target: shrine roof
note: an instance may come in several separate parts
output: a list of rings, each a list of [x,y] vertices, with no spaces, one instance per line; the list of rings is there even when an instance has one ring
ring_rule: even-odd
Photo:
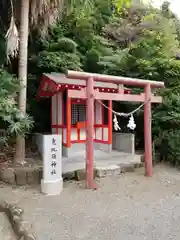
[[[37,97],[50,97],[54,95],[58,92],[61,92],[64,88],[69,89],[79,89],[86,86],[86,80],[76,79],[67,78],[66,75],[59,73],[53,72],[51,73],[44,73],[42,76],[40,84],[38,91]],[[96,81],[94,82],[95,88],[97,88],[103,91],[114,92],[117,90],[118,92],[118,84],[105,82],[100,82]],[[123,87],[124,90],[128,91],[131,89]]]
[[[71,84],[79,86],[86,86],[86,80],[76,79],[71,79],[66,77],[66,75],[60,73],[56,73],[55,72],[51,73],[44,73],[43,75],[57,84]],[[95,82],[95,87],[112,88],[117,88],[117,84],[112,83],[108,83],[98,82],[99,81]]]

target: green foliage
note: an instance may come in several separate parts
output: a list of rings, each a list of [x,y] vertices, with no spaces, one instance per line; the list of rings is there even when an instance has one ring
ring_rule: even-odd
[[[140,0],[133,1],[127,0],[98,0],[92,1],[88,0],[83,4],[73,4],[71,9],[67,9],[66,15],[55,26],[50,29],[46,39],[39,39],[37,36],[33,38],[30,45],[29,68],[29,72],[38,76],[45,72],[64,72],[68,69],[133,77],[138,78],[150,79],[160,81],[165,81],[166,89],[160,92],[164,98],[164,103],[153,107],[153,137],[156,141],[156,148],[161,149],[165,146],[167,157],[176,162],[180,162],[180,157],[178,137],[180,133],[178,127],[180,123],[180,63],[175,58],[179,51],[180,35],[180,20],[171,12],[167,3],[164,4],[161,10],[156,9],[143,5]],[[39,77],[33,77],[34,80],[29,83],[29,93],[30,109],[36,119],[40,119],[39,110],[39,106],[32,98],[38,85]],[[136,137],[137,141],[143,143],[143,129],[142,131],[143,115],[141,110],[136,117],[137,124]],[[132,105],[127,104],[123,105],[118,104],[116,111],[122,111],[122,107],[128,112],[132,110]],[[38,120],[35,126],[40,126],[42,121]],[[133,90],[139,92],[139,88]],[[47,111],[41,116],[47,115]]]
[[[58,72],[63,72],[67,69],[70,69],[81,70],[81,65],[80,58],[79,54],[77,50],[77,44],[72,40],[68,38],[59,36],[58,40],[56,36],[55,38],[52,37],[50,41],[46,40],[48,41],[43,42],[42,50],[39,52],[38,56],[36,55],[31,56],[31,61],[37,65],[41,70],[43,72],[53,72],[51,71]],[[56,29],[57,33],[58,29]]]
[[[18,82],[16,78],[11,75],[4,70],[0,70],[0,122],[2,126],[6,129],[6,138],[2,140],[6,141],[9,137],[11,137],[19,135],[25,135],[28,133],[32,126],[33,122],[31,118],[27,115],[26,116],[22,116],[18,108],[16,101],[16,96],[18,92],[19,88]]]
[[[123,7],[127,7],[127,8],[131,6],[131,4],[132,0],[114,0],[112,1],[116,8],[118,12],[122,10]]]

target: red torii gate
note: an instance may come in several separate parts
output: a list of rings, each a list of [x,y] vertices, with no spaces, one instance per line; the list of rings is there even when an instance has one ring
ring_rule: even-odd
[[[83,72],[71,71],[67,71],[67,77],[73,79],[77,79],[86,80],[86,88],[80,90],[68,90],[68,98],[76,98],[87,99],[87,119],[86,126],[87,136],[86,159],[86,187],[90,189],[95,188],[94,180],[94,157],[93,136],[94,114],[94,99],[103,100],[111,100],[111,108],[112,106],[112,100],[121,101],[144,102],[144,130],[145,152],[145,175],[151,178],[152,174],[152,137],[151,124],[152,120],[151,115],[151,103],[161,103],[163,98],[159,96],[155,96],[151,94],[151,88],[163,88],[165,83],[156,81],[137,79],[106,75],[96,74]],[[135,86],[144,88],[144,93],[139,95],[129,94],[124,94],[120,91],[117,93],[104,93],[94,89],[94,81],[103,82]]]

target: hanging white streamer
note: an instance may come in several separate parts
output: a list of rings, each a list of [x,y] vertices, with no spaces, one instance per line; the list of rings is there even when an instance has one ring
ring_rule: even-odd
[[[136,126],[133,115],[131,115],[128,123],[127,126],[129,128],[132,130],[133,130],[137,127]]]
[[[115,111],[111,109],[102,102],[103,101],[97,100],[98,101],[99,101],[101,105],[108,109],[109,110],[113,113],[114,113],[114,117],[113,121],[114,123],[114,127],[115,131],[121,130],[121,128],[120,127],[116,116],[122,116],[127,117],[131,116],[130,117],[127,127],[131,129],[132,130],[133,130],[137,127],[136,126],[134,119],[133,114],[140,110],[145,104],[151,100],[152,99],[148,99],[147,101],[142,104],[134,110],[132,112],[128,113],[120,113]]]
[[[114,113],[114,120],[113,118],[114,126],[115,131],[121,130],[121,129],[118,122],[116,115]]]

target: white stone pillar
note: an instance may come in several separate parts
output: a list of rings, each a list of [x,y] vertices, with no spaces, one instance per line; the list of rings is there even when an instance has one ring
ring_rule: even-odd
[[[62,136],[60,135],[43,135],[43,178],[41,181],[41,189],[42,193],[44,193],[48,195],[56,195],[60,194],[63,188],[62,169]]]

